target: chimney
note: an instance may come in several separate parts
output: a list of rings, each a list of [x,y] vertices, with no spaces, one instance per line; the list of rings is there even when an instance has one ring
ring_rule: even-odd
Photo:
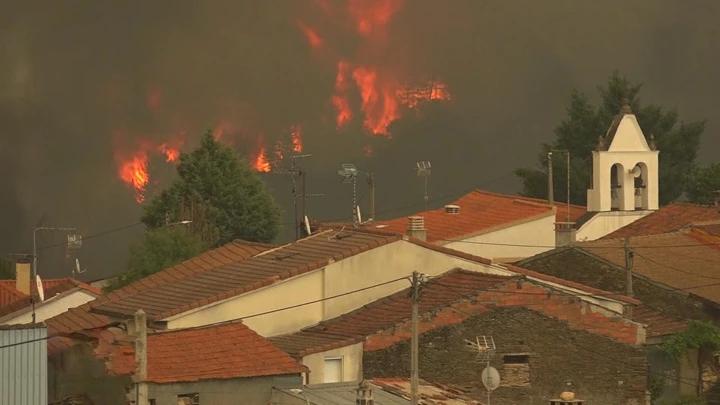
[[[420,216],[409,216],[408,221],[407,236],[425,241],[427,240],[427,232],[424,225],[424,218]]]
[[[460,207],[456,205],[445,205],[444,208],[446,214],[459,214],[459,211]]]
[[[713,190],[714,200],[714,205],[719,215],[720,213],[720,190],[715,190],[714,192]]]
[[[555,239],[556,247],[562,247],[569,246],[573,245],[576,240],[576,230],[574,226],[576,224],[573,222],[555,222]]]
[[[21,258],[16,261],[15,267],[16,279],[16,289],[22,293],[26,295],[30,295],[31,287],[31,266],[29,258]]]
[[[356,405],[374,405],[374,401],[372,391],[368,382],[364,379],[358,384],[357,394]]]

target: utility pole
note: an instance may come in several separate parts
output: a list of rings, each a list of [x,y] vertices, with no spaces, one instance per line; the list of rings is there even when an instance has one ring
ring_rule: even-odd
[[[412,305],[411,335],[412,333],[411,342],[411,405],[418,405],[419,377],[419,367],[418,363],[419,351],[419,338],[418,334],[419,324],[419,308],[420,294],[423,281],[422,278],[424,276],[415,270],[412,275],[411,297]]]
[[[31,291],[32,317],[32,323],[36,324],[36,312],[35,314],[36,297],[37,287],[34,291],[31,284],[36,282],[38,273],[37,262],[37,231],[50,231],[73,232],[77,230],[76,228],[64,227],[33,227],[33,254],[32,275],[30,291]],[[79,235],[75,235],[72,239],[68,237],[68,244],[81,242],[81,238]]]
[[[374,173],[370,173],[368,176],[368,181],[370,189],[370,208],[369,217],[370,221],[374,221],[375,219],[375,178]]]
[[[553,152],[548,152],[547,157],[548,155],[548,197],[547,197],[549,205],[554,205],[554,195],[553,172],[553,165],[552,156]]]
[[[633,296],[633,285],[632,272],[634,252],[631,250],[630,243],[630,237],[626,237],[624,243],[625,261],[626,277],[626,281],[627,295],[631,297]]]
[[[291,193],[292,193],[294,217],[295,233],[295,240],[299,240],[300,223],[298,219],[297,185],[296,178],[297,175],[303,176],[303,183],[304,181],[304,172],[301,171],[296,163],[296,159],[312,157],[311,153],[310,154],[297,155],[290,156],[290,170],[278,170],[273,172],[277,174],[290,174],[292,179],[292,188]],[[305,200],[304,202],[304,195],[302,203],[304,208]],[[305,193],[304,186],[303,188],[303,194]]]

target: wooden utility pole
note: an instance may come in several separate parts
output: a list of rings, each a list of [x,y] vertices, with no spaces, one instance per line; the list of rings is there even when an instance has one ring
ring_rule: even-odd
[[[419,381],[418,358],[418,334],[419,312],[420,277],[420,274],[415,270],[412,275],[412,287],[411,291],[412,309],[412,322],[411,355],[411,405],[418,405],[418,389]]]
[[[374,221],[375,219],[375,177],[373,173],[368,174],[368,181],[370,189],[370,208],[369,217],[370,221]]]
[[[627,295],[631,297],[633,296],[633,281],[632,276],[633,258],[634,254],[630,247],[630,238],[626,236],[624,244],[625,260],[626,277],[626,281]]]

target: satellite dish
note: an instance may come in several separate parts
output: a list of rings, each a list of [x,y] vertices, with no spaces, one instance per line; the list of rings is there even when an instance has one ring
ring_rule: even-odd
[[[309,222],[307,215],[306,216],[305,214],[304,219],[305,230],[308,236],[312,234]]]
[[[41,279],[39,275],[36,275],[36,281],[37,291],[40,302],[44,301],[44,291]]]
[[[75,261],[75,273],[78,274],[85,272],[85,270],[82,270],[80,266],[80,263],[78,258],[76,258]]]
[[[357,220],[359,224],[362,224],[362,220],[360,208],[359,206],[356,206],[356,210]]]
[[[500,384],[500,375],[497,369],[491,366],[488,366],[482,371],[481,378],[483,384],[488,391],[492,391],[498,388]]]
[[[642,170],[640,166],[636,165],[633,169],[630,170],[630,172],[633,176],[635,178],[639,178],[642,174]]]

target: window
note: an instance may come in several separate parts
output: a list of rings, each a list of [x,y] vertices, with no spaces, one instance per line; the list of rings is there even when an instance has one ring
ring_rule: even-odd
[[[509,354],[511,355],[507,355],[503,356],[504,364],[525,364],[529,363],[529,355],[523,354]]]
[[[184,394],[178,395],[178,405],[200,405],[199,393],[191,393],[187,394]]]
[[[343,382],[343,357],[326,357],[324,363],[324,382],[326,383]]]
[[[156,400],[154,399],[149,399],[149,405],[156,405]]]
[[[503,367],[501,373],[501,386],[512,387],[529,387],[531,382],[530,375],[530,365],[529,358],[531,356],[527,353],[512,353],[503,356]]]

